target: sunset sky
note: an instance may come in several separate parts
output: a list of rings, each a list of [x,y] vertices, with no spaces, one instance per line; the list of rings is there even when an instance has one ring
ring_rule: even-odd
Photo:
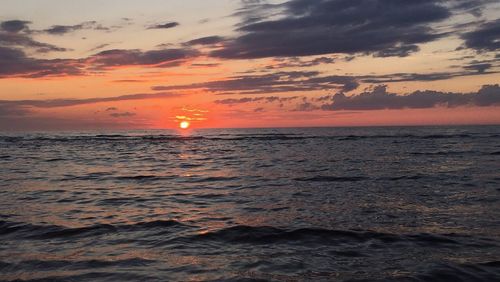
[[[456,124],[500,124],[500,2],[496,0],[433,0],[411,1],[387,0],[154,0],[92,0],[78,1],[56,0],[2,0],[0,12],[0,130],[73,130],[96,129],[175,128],[183,121],[190,121],[193,128],[313,126]]]

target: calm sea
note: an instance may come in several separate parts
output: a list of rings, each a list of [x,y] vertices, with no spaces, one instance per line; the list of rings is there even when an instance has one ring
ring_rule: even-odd
[[[79,133],[0,134],[0,280],[7,281],[383,281],[500,281],[500,126],[477,127],[415,127],[201,130],[180,134],[173,131],[139,131],[108,133],[89,132]]]

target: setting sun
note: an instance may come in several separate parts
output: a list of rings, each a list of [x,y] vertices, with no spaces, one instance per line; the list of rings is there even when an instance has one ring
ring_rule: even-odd
[[[182,121],[181,123],[180,121],[179,127],[182,129],[188,129],[190,127],[190,123],[187,121]]]

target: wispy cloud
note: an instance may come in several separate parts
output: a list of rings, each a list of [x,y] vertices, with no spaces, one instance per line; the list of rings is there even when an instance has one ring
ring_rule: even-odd
[[[158,93],[142,93],[125,95],[113,97],[87,98],[89,99],[63,99],[41,100],[0,100],[0,106],[6,107],[10,106],[15,107],[26,107],[49,108],[64,107],[75,106],[79,105],[121,101],[135,100],[154,99],[158,99],[173,98],[182,96],[182,94],[163,92]]]
[[[151,89],[161,91],[198,89],[202,89],[212,92],[217,92],[225,94],[260,94],[282,92],[307,91],[331,89],[340,89],[344,91],[350,91],[357,88],[359,84],[357,83],[355,78],[350,76],[320,76],[320,73],[315,71],[293,71],[289,72],[278,72],[270,74],[233,76],[227,79],[186,85],[162,86],[156,86]]]
[[[147,29],[170,29],[179,26],[179,23],[177,22],[167,22],[165,23],[159,24],[155,24],[147,27]]]

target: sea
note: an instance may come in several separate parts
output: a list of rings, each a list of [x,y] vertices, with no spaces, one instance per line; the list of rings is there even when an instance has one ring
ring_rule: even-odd
[[[500,281],[500,126],[430,126],[424,127],[290,128],[268,129],[210,129],[183,131],[174,130],[13,133],[0,133],[0,281]]]

